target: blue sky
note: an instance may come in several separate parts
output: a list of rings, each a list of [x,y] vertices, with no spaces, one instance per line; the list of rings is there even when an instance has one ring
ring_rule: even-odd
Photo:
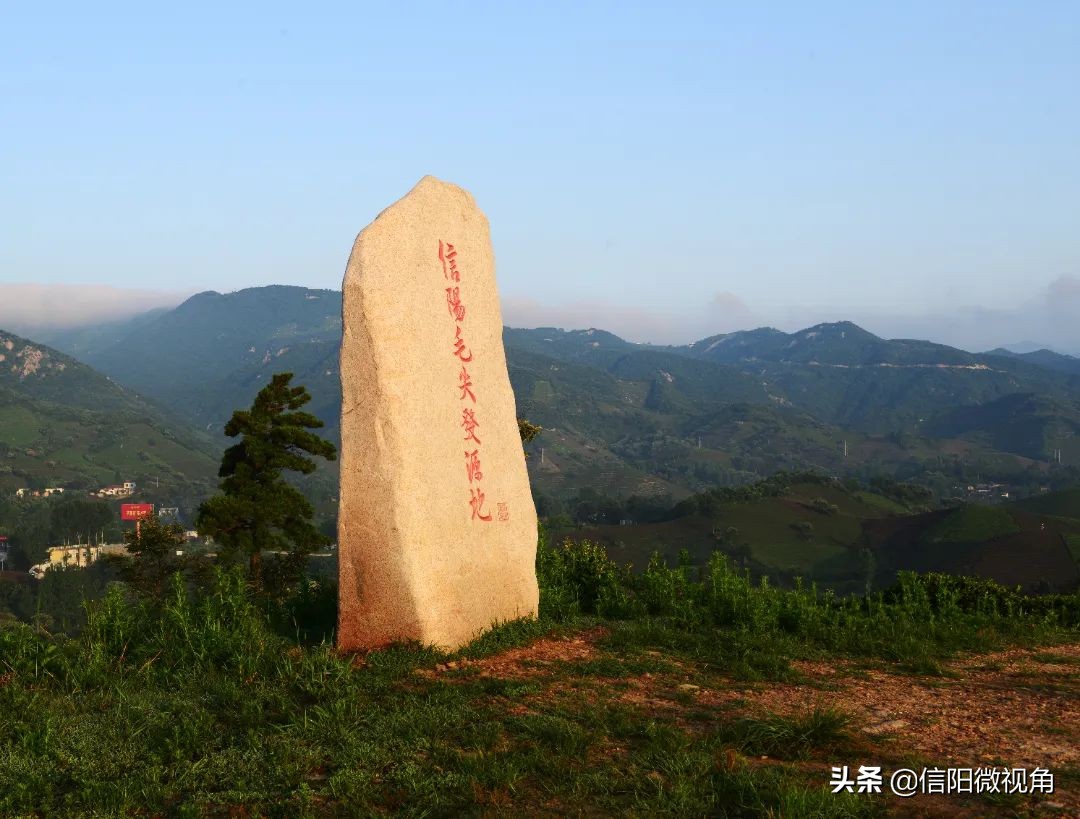
[[[0,299],[17,302],[12,284],[88,285],[179,294],[278,283],[338,288],[354,235],[427,172],[470,188],[491,219],[506,319],[513,324],[606,327],[638,341],[676,341],[765,323],[791,329],[822,320],[851,318],[884,335],[931,337],[973,347],[1035,338],[1079,352],[1080,276],[1080,3],[783,3],[305,4],[17,4],[0,4]]]

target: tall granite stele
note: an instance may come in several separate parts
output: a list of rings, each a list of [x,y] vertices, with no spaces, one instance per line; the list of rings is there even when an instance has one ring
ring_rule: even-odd
[[[410,639],[448,649],[460,647],[496,623],[537,614],[538,600],[535,561],[537,525],[504,352],[501,315],[488,222],[467,191],[427,175],[401,200],[382,212],[356,239],[344,280],[339,534],[339,649],[362,650]]]

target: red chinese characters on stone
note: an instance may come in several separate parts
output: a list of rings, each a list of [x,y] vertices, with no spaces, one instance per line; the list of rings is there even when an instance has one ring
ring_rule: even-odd
[[[460,274],[456,265],[456,259],[457,253],[453,244],[445,243],[441,239],[439,242],[439,258],[443,268],[444,277],[455,282],[460,282]]]
[[[466,310],[461,297],[461,289],[457,284],[462,278],[456,262],[458,254],[453,244],[439,240],[438,257],[444,273],[444,279],[452,283],[445,291],[448,311],[456,324],[453,345],[453,354],[461,363],[459,379],[460,400],[477,404],[473,382],[465,364],[473,361],[473,353],[466,343],[462,333],[461,323],[465,320]],[[470,488],[471,519],[489,523],[493,517],[485,508],[485,495],[480,485],[483,478],[480,457],[480,440],[476,433],[480,425],[473,407],[462,407],[462,427],[465,431],[464,440],[476,443],[476,449],[464,451],[466,473]],[[509,520],[509,514],[504,503],[499,503],[499,521]]]
[[[475,395],[472,391],[473,384],[470,375],[463,364],[459,377],[459,388],[461,391],[460,399],[464,400],[467,396],[475,405],[476,399]]]
[[[470,505],[472,509],[472,519],[478,519],[486,522],[490,522],[492,518],[491,514],[483,514],[483,506],[485,502],[485,496],[483,492],[480,488],[475,488],[469,491],[471,494]]]
[[[461,425],[465,430],[465,435],[464,440],[471,440],[479,445],[483,442],[475,435],[475,430],[480,426],[475,416],[475,410],[468,408],[463,408],[462,421]]]
[[[466,468],[468,479],[470,483],[479,482],[483,477],[480,463],[478,450],[474,450],[470,452],[465,451]]]
[[[465,316],[465,307],[460,298],[460,287],[446,288],[446,294],[448,309],[452,317],[458,322],[464,321]]]
[[[472,361],[472,353],[466,348],[464,340],[461,335],[461,328],[457,326],[454,345],[454,354],[463,362],[468,362]]]

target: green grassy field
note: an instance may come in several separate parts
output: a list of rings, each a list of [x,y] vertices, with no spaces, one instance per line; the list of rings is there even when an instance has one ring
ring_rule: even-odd
[[[927,543],[972,543],[990,540],[1019,532],[1020,528],[1006,509],[992,506],[966,505],[954,510],[931,526],[923,535]]]
[[[863,593],[868,583],[878,589],[895,581],[898,570],[974,573],[995,579],[1007,585],[1072,590],[1080,579],[1077,567],[1061,546],[1065,539],[1080,535],[1080,520],[1027,511],[1026,505],[963,505],[949,509],[926,512],[878,493],[826,481],[786,484],[780,494],[727,500],[711,505],[709,515],[698,511],[655,523],[638,523],[628,526],[606,525],[558,530],[556,534],[600,541],[614,559],[643,568],[654,550],[672,562],[686,549],[693,564],[701,566],[716,549],[751,568],[755,575],[767,574],[788,586],[798,577],[825,585],[841,593]],[[1060,498],[1050,497],[1040,507],[1056,512],[1069,508],[1067,492]]]
[[[1080,519],[1080,488],[1073,488],[1034,497],[1015,502],[1014,506],[1033,512],[1061,517]]]
[[[797,544],[783,543],[770,543],[752,547],[751,553],[753,558],[761,564],[776,568],[785,573],[798,575],[813,580],[816,570],[831,562],[841,561],[847,554],[847,549],[832,543],[811,541]]]
[[[1080,534],[1066,536],[1066,541],[1070,554],[1076,562],[1079,567],[1080,565]]]
[[[331,597],[308,586],[299,601],[268,617],[249,598],[241,579],[224,575],[209,592],[194,592],[177,583],[163,599],[132,599],[117,587],[89,608],[89,621],[75,638],[58,637],[24,625],[0,627],[0,713],[0,811],[7,815],[337,816],[368,815],[559,815],[876,816],[897,806],[885,797],[829,792],[828,765],[883,758],[848,711],[820,706],[776,714],[745,710],[745,694],[803,679],[798,662],[886,662],[899,674],[942,675],[942,663],[958,652],[1075,642],[1080,634],[1080,598],[1027,598],[985,582],[909,577],[886,597],[845,603],[804,589],[789,591],[752,583],[719,559],[703,574],[654,562],[636,580],[610,561],[597,545],[583,544],[540,548],[541,617],[503,625],[453,655],[410,644],[355,657],[338,655],[328,644],[302,644],[287,636],[299,621],[332,623]],[[909,758],[890,750],[884,760],[897,765]]]

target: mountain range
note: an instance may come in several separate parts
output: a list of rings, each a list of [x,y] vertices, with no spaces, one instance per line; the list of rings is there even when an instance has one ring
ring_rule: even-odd
[[[958,483],[989,475],[1035,483],[1046,480],[1060,451],[1063,464],[1080,462],[1080,372],[1074,370],[1075,359],[1046,351],[1018,354],[1002,349],[976,354],[925,341],[882,339],[847,321],[788,334],[770,327],[719,335],[681,346],[636,345],[603,330],[505,329],[504,340],[519,413],[546,428],[533,447],[530,469],[539,492],[566,496],[586,485],[616,495],[669,493],[676,497],[709,485],[741,483],[783,469],[814,469],[836,474],[920,476],[946,494]],[[273,285],[230,293],[202,292],[175,308],[104,327],[41,334],[40,340],[72,354],[112,379],[216,437],[233,410],[247,405],[273,372],[288,370],[313,393],[312,411],[327,422],[327,436],[336,439],[340,398],[341,293]]]

